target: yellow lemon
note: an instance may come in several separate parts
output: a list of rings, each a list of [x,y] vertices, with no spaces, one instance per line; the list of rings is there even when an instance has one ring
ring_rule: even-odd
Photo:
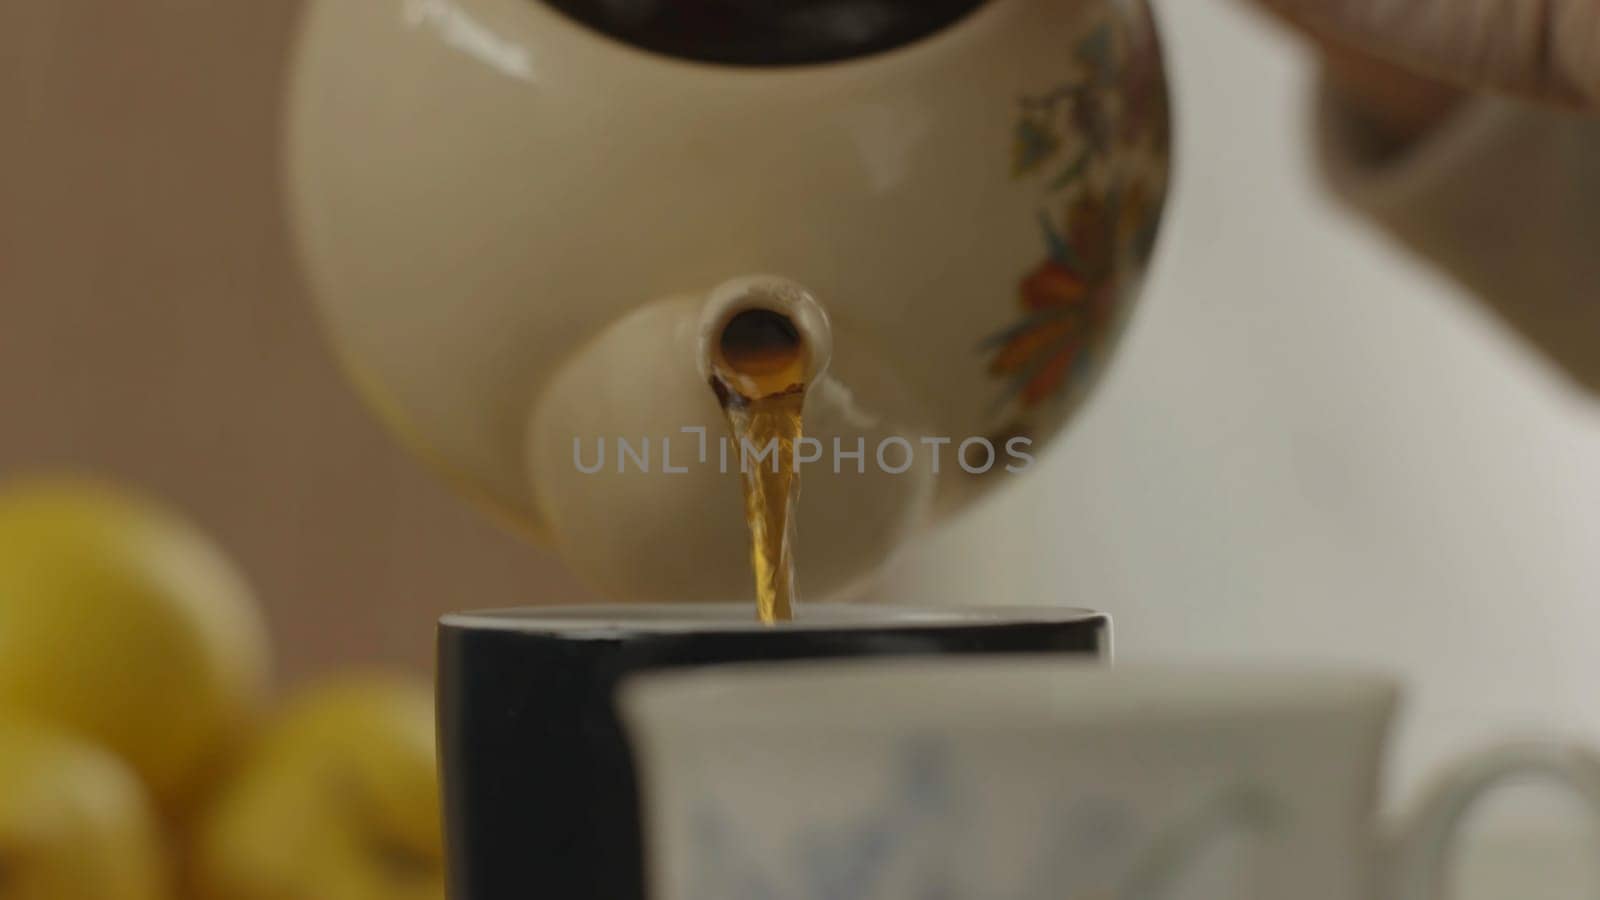
[[[247,584],[220,550],[191,524],[155,502],[102,483],[82,479],[56,478],[0,485],[0,712],[16,709],[91,738],[129,761],[168,810],[181,806],[224,749],[255,716],[265,692],[268,651],[264,631]]]
[[[275,721],[221,789],[213,805],[199,821],[192,856],[197,894],[205,900],[444,900],[444,882],[435,758],[432,692],[426,684],[371,674],[315,687],[292,703]]]
[[[71,736],[18,720],[0,720],[0,896],[8,900],[159,900],[167,895],[155,815],[142,785],[129,767],[108,752]]]

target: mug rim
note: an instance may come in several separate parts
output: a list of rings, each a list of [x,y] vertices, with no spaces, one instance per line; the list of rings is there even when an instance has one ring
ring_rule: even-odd
[[[438,619],[440,628],[482,632],[487,631],[572,638],[610,638],[635,635],[745,634],[751,635],[884,630],[953,630],[972,628],[1093,623],[1110,624],[1107,614],[1083,608],[1051,605],[922,606],[830,603],[799,606],[793,621],[768,625],[757,620],[754,602],[742,603],[671,604],[603,604],[511,607],[449,613]]]
[[[1113,664],[1036,655],[1023,657],[987,658],[807,660],[725,664],[712,668],[642,673],[631,677],[618,689],[617,706],[627,722],[650,733],[708,733],[726,729],[744,733],[897,731],[925,726],[944,731],[1022,731],[1180,721],[1233,723],[1294,715],[1368,714],[1387,719],[1399,702],[1402,684],[1396,676],[1377,669],[1306,664]]]

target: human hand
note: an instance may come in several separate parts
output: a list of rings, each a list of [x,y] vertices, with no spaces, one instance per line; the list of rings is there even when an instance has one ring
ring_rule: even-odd
[[[1259,0],[1267,7],[1338,52],[1362,54],[1443,84],[1470,90],[1497,90],[1600,112],[1600,0]]]
[[[1366,127],[1375,154],[1405,147],[1450,116],[1463,98],[1473,92],[1496,91],[1600,114],[1600,0],[1256,0],[1259,4],[1313,39],[1320,49],[1329,86]]]

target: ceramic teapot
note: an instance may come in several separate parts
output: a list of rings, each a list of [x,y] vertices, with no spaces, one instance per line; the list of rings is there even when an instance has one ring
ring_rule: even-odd
[[[603,594],[633,601],[734,600],[750,596],[749,543],[724,418],[706,379],[708,347],[740,312],[763,309],[784,318],[811,350],[797,552],[806,600],[845,595],[915,531],[1027,468],[1082,401],[1122,330],[1154,245],[1168,181],[1169,119],[1161,55],[1151,14],[1140,0],[315,0],[304,15],[289,94],[287,164],[292,227],[329,339],[364,396],[401,438],[462,488],[559,553]]]

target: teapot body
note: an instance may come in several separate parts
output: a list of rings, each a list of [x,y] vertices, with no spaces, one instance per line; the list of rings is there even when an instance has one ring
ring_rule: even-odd
[[[826,449],[866,447],[865,473],[850,455],[804,468],[798,546],[809,597],[856,584],[916,528],[963,505],[1037,457],[1086,396],[1125,324],[1154,242],[1168,182],[1169,118],[1160,50],[1150,13],[1141,0],[990,0],[937,32],[891,50],[829,63],[772,67],[706,64],[629,47],[535,0],[317,0],[306,10],[286,116],[290,218],[328,336],[352,378],[389,425],[460,487],[557,549],[606,593],[630,599],[731,599],[748,594],[746,546],[736,479],[693,442],[722,434],[721,413],[694,360],[691,301],[737,275],[772,272],[807,288],[831,319],[834,366],[807,402],[807,425]],[[620,442],[654,438],[653,472],[615,472]],[[604,473],[578,463],[608,440],[613,452]],[[660,442],[672,435],[680,456],[667,462],[665,474]]]

